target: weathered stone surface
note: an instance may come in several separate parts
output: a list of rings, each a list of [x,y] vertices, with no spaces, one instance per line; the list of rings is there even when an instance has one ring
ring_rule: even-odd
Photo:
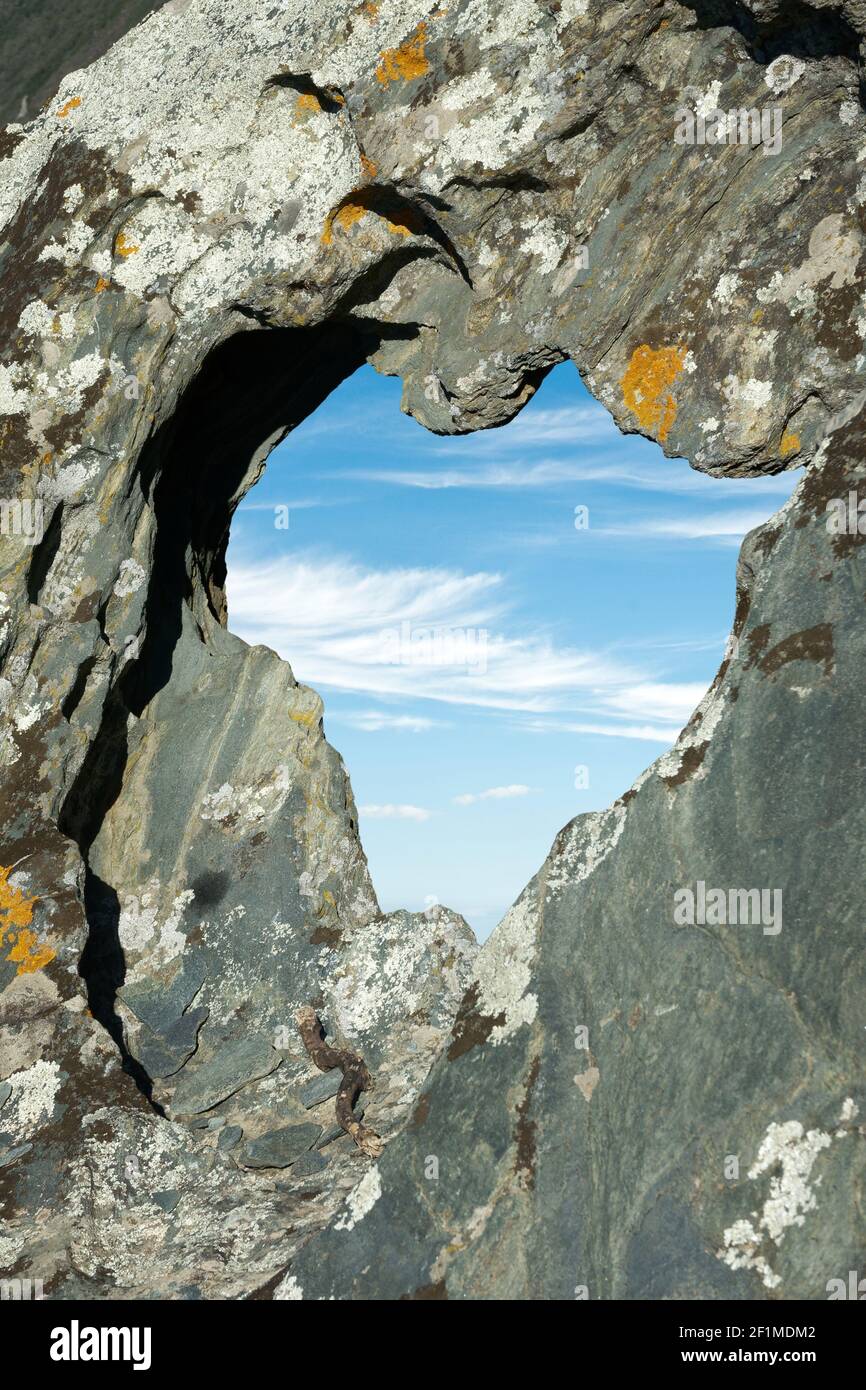
[[[314,1124],[287,1125],[279,1129],[270,1131],[246,1143],[237,1156],[238,1162],[246,1168],[285,1168],[291,1165],[314,1145],[322,1134],[322,1127]]]
[[[562,831],[541,871],[483,949],[449,1047],[426,1083],[409,1124],[377,1164],[377,1199],[349,1231],[340,1219],[291,1265],[303,1297],[392,1298],[436,1285],[450,1298],[569,1299],[582,1287],[591,1298],[825,1298],[827,1280],[856,1265],[864,1234],[856,1198],[866,1175],[862,1022],[866,1001],[857,855],[866,835],[863,795],[864,539],[829,535],[824,503],[866,485],[860,446],[862,418],[838,432],[783,512],[743,543],[736,650],[674,748],[607,812],[578,818]],[[782,916],[773,925],[676,925],[673,893],[700,880],[709,886],[781,888]],[[736,1178],[725,1170],[731,1155],[740,1161]]]
[[[267,1077],[282,1061],[266,1038],[253,1034],[236,1042],[220,1040],[211,1055],[205,1058],[195,1070],[188,1070],[177,1084],[171,1096],[171,1108],[175,1115],[191,1115],[210,1110],[221,1101],[227,1099],[249,1083]]]
[[[235,1125],[226,1126],[220,1134],[217,1143],[218,1148],[223,1151],[228,1151],[234,1148],[239,1142],[243,1136],[243,1132],[242,1127]]]
[[[826,500],[863,492],[864,118],[857,65],[866,16],[859,4],[529,3],[253,5],[250,0],[172,0],[87,69],[68,74],[44,112],[0,132],[0,496],[42,503],[45,534],[0,536],[0,828],[0,1080],[12,1086],[3,1110],[0,1262],[63,1297],[240,1297],[288,1270],[277,1296],[388,1298],[430,1290],[456,1297],[717,1297],[817,1298],[862,1247],[863,1055],[862,537],[827,532]],[[379,914],[344,766],[323,735],[321,703],[270,650],[249,647],[226,631],[224,552],[232,513],[275,445],[363,360],[404,380],[404,408],[430,429],[451,434],[508,422],[562,360],[572,360],[624,430],[644,432],[703,471],[737,477],[808,465],[795,501],[743,547],[737,649],[672,753],[607,812],[574,822],[477,960],[471,934],[454,914]],[[328,1169],[307,1180],[242,1173],[213,1130],[192,1127],[209,1110],[250,1142],[306,1116],[297,1089],[314,1079],[291,1022],[304,1003],[369,1059],[376,1087],[363,1103],[389,1147],[373,1168],[344,1136],[328,1143]],[[784,890],[783,931],[673,925],[673,891],[695,882]],[[677,110],[779,108],[782,148],[676,144]],[[740,1156],[740,1178],[725,1179],[724,1155]]]
[[[341,1073],[337,1068],[328,1073],[324,1073],[299,1089],[298,1096],[306,1109],[312,1108],[331,1098],[335,1097],[341,1083]]]
[[[317,1152],[310,1152],[304,1154],[292,1164],[293,1178],[306,1177],[315,1175],[323,1171],[328,1165],[328,1157]]]

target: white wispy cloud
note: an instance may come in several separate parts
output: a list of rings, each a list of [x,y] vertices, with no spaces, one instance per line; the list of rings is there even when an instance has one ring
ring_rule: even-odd
[[[481,463],[474,467],[453,468],[444,466],[427,469],[361,468],[351,472],[343,471],[333,476],[361,478],[370,481],[426,490],[442,490],[460,488],[506,488],[523,490],[576,481],[611,481],[624,478],[638,486],[641,476],[632,466],[624,476],[611,463],[606,467],[586,461],[548,459],[531,463],[523,460],[511,462]]]
[[[512,784],[488,789],[478,793],[466,793],[458,795],[453,798],[454,804],[463,806],[490,799],[508,799],[527,795],[531,791],[528,786],[521,784]]]
[[[595,720],[532,719],[523,722],[523,727],[530,732],[552,734],[577,734],[624,738],[672,745],[706,692],[706,685],[700,682],[679,682],[663,683],[646,681],[605,692],[599,712],[605,716],[606,723]]]
[[[681,726],[687,721],[706,692],[706,684],[699,682],[683,682],[663,683],[646,681],[606,693],[606,707],[624,717],[676,722]]]
[[[443,703],[538,713],[575,709],[575,702],[590,700],[594,709],[603,708],[609,696],[633,687],[648,679],[648,672],[606,652],[557,646],[543,631],[512,632],[503,578],[494,573],[433,569],[370,570],[342,559],[308,559],[282,558],[266,565],[238,562],[229,569],[228,592],[231,629],[249,642],[268,645],[290,661],[298,678],[311,684],[382,696],[432,699]]]
[[[714,539],[738,544],[749,531],[767,522],[766,508],[746,511],[719,511],[709,514],[635,521],[627,525],[601,528],[601,534],[624,537],[687,541],[705,539]]]
[[[330,720],[346,724],[363,732],[395,731],[424,732],[437,727],[447,727],[446,722],[422,716],[393,714],[381,711],[372,710],[346,713],[330,714]]]
[[[591,402],[584,404],[547,408],[534,407],[523,411],[505,426],[481,432],[472,436],[458,436],[454,443],[465,451],[480,452],[501,452],[503,448],[516,452],[533,449],[608,441],[621,441],[622,436],[608,411],[600,403]]]
[[[643,463],[621,456],[618,440],[617,449],[608,454],[531,460],[527,458],[489,460],[480,456],[477,463],[454,467],[447,463],[452,451],[442,452],[442,464],[426,468],[361,467],[333,472],[330,476],[425,490],[465,489],[486,489],[535,490],[569,484],[593,483],[616,484],[641,491],[691,495],[702,494],[734,499],[733,488],[742,490],[736,500],[741,502],[745,496],[766,495],[784,500],[791,492],[792,482],[787,474],[751,479],[717,479],[691,469],[685,461],[658,460],[647,457]],[[758,520],[766,520],[763,512]]]
[[[680,727],[665,727],[653,725],[605,724],[536,720],[523,726],[532,732],[543,733],[594,735],[660,743],[670,746],[675,742],[680,732]]]
[[[428,820],[432,814],[429,810],[409,804],[372,804],[359,806],[359,814],[370,819],[395,819],[408,820],[420,822]]]

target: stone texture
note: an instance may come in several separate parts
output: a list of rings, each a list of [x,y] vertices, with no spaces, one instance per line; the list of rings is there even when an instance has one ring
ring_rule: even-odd
[[[836,538],[826,529],[825,500],[866,485],[858,420],[838,433],[782,513],[746,539],[741,556],[736,650],[671,753],[662,757],[605,813],[579,817],[562,831],[539,874],[485,946],[450,1042],[417,1100],[411,1121],[378,1163],[380,1196],[350,1231],[340,1219],[291,1265],[304,1298],[423,1297],[527,1299],[722,1299],[825,1299],[827,1279],[858,1263],[864,1232],[856,1198],[866,1175],[862,1022],[866,1000],[857,856],[866,836],[863,796],[864,538]],[[702,879],[707,885],[780,887],[783,893],[781,925],[676,925],[673,893]],[[731,1155],[740,1161],[736,1178],[725,1171]]]
[[[44,536],[0,536],[0,819],[0,1082],[7,1082],[0,1181],[5,1265],[61,1297],[240,1297],[287,1271],[274,1297],[661,1297],[818,1298],[862,1248],[863,980],[858,903],[862,900],[862,537],[828,532],[825,502],[863,489],[863,117],[857,64],[866,15],[857,3],[529,3],[252,4],[250,0],[172,0],[85,69],[68,74],[42,113],[0,132],[0,497],[42,502]],[[227,630],[224,554],[232,514],[276,444],[364,359],[404,381],[403,407],[430,430],[454,434],[508,422],[555,364],[570,358],[625,431],[644,433],[706,473],[742,477],[808,465],[794,502],[742,548],[736,649],[676,746],[608,811],[574,822],[482,952],[453,913],[379,913],[343,762],[324,737],[321,702],[272,651],[248,647]],[[305,1119],[297,1089],[314,1079],[292,1024],[294,1009],[306,1003],[371,1062],[376,1088],[363,1102],[388,1147],[372,1168],[344,1135],[328,1143],[328,1169],[307,1179],[242,1172],[201,1115],[242,1129],[245,1143]],[[784,890],[783,931],[674,925],[673,893],[695,882]],[[782,149],[677,145],[678,109],[780,108]],[[725,1178],[724,1155],[739,1155],[740,1178]]]
[[[237,1160],[244,1168],[287,1168],[314,1146],[322,1134],[322,1127],[314,1124],[302,1124],[285,1126],[268,1132],[247,1142],[237,1156]]]
[[[298,1096],[305,1108],[310,1109],[336,1096],[342,1078],[341,1073],[337,1068],[328,1073],[323,1073],[299,1089]]]

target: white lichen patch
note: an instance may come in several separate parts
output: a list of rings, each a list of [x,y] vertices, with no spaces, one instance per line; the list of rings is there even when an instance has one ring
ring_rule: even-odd
[[[753,1180],[780,1166],[781,1173],[772,1177],[769,1197],[764,1206],[760,1224],[777,1245],[791,1225],[802,1227],[806,1213],[816,1207],[815,1195],[808,1184],[817,1154],[830,1145],[832,1137],[818,1130],[810,1130],[806,1134],[800,1121],[789,1121],[782,1124],[771,1124],[762,1143],[755,1163],[749,1171],[749,1178]]]
[[[561,33],[573,22],[578,19],[585,18],[588,12],[589,0],[560,0],[556,17],[556,24],[557,32]]]
[[[39,256],[39,261],[60,261],[67,269],[78,263],[94,237],[93,231],[85,221],[70,223],[64,238],[60,241],[53,240],[44,247]]]
[[[624,829],[627,809],[619,802],[603,811],[580,817],[564,832],[566,839],[555,859],[549,862],[545,881],[548,894],[554,894],[563,889],[583,882],[600,866],[617,845]]]
[[[34,299],[27,304],[20,314],[18,324],[19,330],[39,338],[56,338],[62,341],[72,337],[75,329],[75,316],[71,311],[57,312],[39,299]]]
[[[504,1021],[492,1028],[489,1040],[495,1046],[512,1035],[524,1024],[531,1024],[537,1015],[538,996],[529,990],[537,948],[537,936],[539,919],[535,888],[531,884],[510,909],[481,950],[475,964],[475,977],[478,988],[478,1012],[491,1018],[504,1014]]]
[[[18,1142],[28,1140],[52,1115],[61,1083],[60,1068],[58,1062],[39,1060],[25,1070],[16,1072],[7,1078],[12,1087],[12,1093],[3,1110],[2,1128],[12,1133]]]
[[[84,196],[84,191],[80,183],[76,183],[68,186],[64,192],[63,197],[64,207],[67,213],[73,214],[81,204]]]
[[[304,1296],[302,1287],[293,1275],[288,1274],[281,1282],[274,1291],[273,1296],[274,1301],[302,1301]]]
[[[722,85],[721,80],[714,80],[703,93],[698,96],[695,102],[695,110],[697,115],[706,118],[718,109]]]
[[[722,384],[722,393],[733,407],[743,407],[753,412],[764,410],[771,402],[773,385],[772,381],[750,378],[743,380],[737,376],[729,375]]]
[[[0,416],[26,413],[30,398],[29,391],[26,387],[26,371],[19,363],[6,364],[0,363]]]
[[[15,1264],[20,1253],[25,1245],[24,1237],[5,1236],[0,1233],[0,1270],[9,1269]]]
[[[539,275],[547,275],[556,269],[569,246],[569,235],[550,218],[542,218],[524,228],[525,234],[521,239],[522,248],[535,258]]]
[[[94,463],[89,465],[81,461],[69,463],[44,476],[41,488],[42,494],[47,498],[57,498],[64,501],[81,500],[81,496],[88,483],[93,480],[98,471],[98,464]]]
[[[201,819],[221,824],[238,821],[246,825],[253,825],[276,813],[284,803],[292,785],[292,780],[289,765],[284,763],[277,766],[269,778],[264,778],[255,784],[237,788],[228,782],[224,783],[215,791],[206,795],[203,799],[199,814]]]
[[[798,81],[805,71],[805,64],[802,60],[789,55],[784,54],[779,56],[767,66],[764,77],[766,85],[770,88],[774,95],[778,96],[787,91]]]
[[[730,308],[741,279],[737,273],[731,272],[720,276],[713,293],[713,299],[725,310]],[[708,301],[711,308],[713,301]]]
[[[132,558],[128,558],[121,563],[119,574],[113,592],[119,598],[129,597],[138,591],[146,581],[147,575],[141,564]]]
[[[778,1247],[790,1229],[803,1226],[806,1215],[817,1208],[815,1188],[820,1185],[820,1178],[812,1181],[812,1170],[819,1154],[830,1146],[834,1136],[818,1129],[806,1131],[798,1120],[770,1124],[747,1176],[752,1182],[771,1172],[769,1193],[760,1211],[753,1211],[750,1219],[741,1218],[723,1232],[723,1248],[717,1251],[717,1257],[733,1269],[753,1269],[760,1274],[765,1287],[772,1289],[779,1286],[781,1278],[771,1267],[767,1241]],[[849,1099],[843,1105],[843,1116],[850,1115],[853,1102]],[[834,1137],[843,1137],[849,1132],[841,1129]]]
[[[189,1159],[183,1130],[160,1117],[132,1116],[116,1108],[103,1108],[85,1116],[82,1128],[82,1142],[71,1165],[67,1196],[73,1234],[72,1252],[76,1265],[87,1274],[106,1269],[118,1287],[134,1286],[144,1268],[159,1260],[169,1218],[153,1201],[153,1194],[168,1189],[183,1190],[188,1201],[191,1182],[196,1177],[197,1165]],[[195,1223],[191,1220],[187,1229],[187,1241],[196,1239]],[[99,1135],[90,1132],[98,1124]]]
[[[785,273],[776,270],[768,286],[757,291],[757,298],[763,303],[779,302],[785,304],[793,314],[810,302],[805,297],[822,283],[828,280],[830,289],[839,289],[857,282],[856,272],[862,249],[859,233],[852,227],[846,231],[844,214],[835,213],[823,219],[813,228],[809,241],[807,258],[802,265]]]
[[[332,986],[338,1024],[352,1038],[387,1028],[393,1019],[410,1017],[424,1008],[434,1022],[443,1026],[469,982],[476,947],[445,908],[409,919],[399,912],[379,919],[354,937],[337,970]]]
[[[378,1164],[369,1170],[346,1198],[346,1208],[334,1222],[334,1229],[350,1231],[370,1212],[382,1194],[382,1185]]]
[[[122,898],[118,927],[120,942],[132,965],[127,979],[131,982],[138,978],[139,970],[135,967],[143,954],[147,951],[147,972],[173,959],[185,949],[186,939],[179,927],[184,911],[194,897],[194,890],[188,889],[176,894],[164,919],[160,923],[161,888],[158,880],[153,879],[140,894],[130,893]]]

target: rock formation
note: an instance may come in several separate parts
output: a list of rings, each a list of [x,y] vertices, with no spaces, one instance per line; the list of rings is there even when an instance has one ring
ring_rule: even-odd
[[[855,508],[863,496],[865,119],[858,68],[866,5],[845,3],[538,0],[311,4],[308,0],[171,0],[84,70],[69,73],[36,119],[0,130],[0,500],[2,868],[0,892],[0,1274],[42,1278],[51,1297],[502,1298],[820,1298],[863,1249],[866,981],[859,910],[863,886],[863,555]],[[563,360],[570,359],[626,432],[641,432],[703,472],[740,477],[807,466],[792,502],[743,544],[731,653],[676,745],[606,812],[576,818],[482,951],[454,913],[381,914],[370,882],[345,767],[323,736],[321,703],[270,650],[249,647],[226,629],[225,554],[231,516],[276,445],[364,360],[403,379],[403,408],[429,429],[449,435],[507,423]],[[386,1148],[374,1163],[332,1122],[338,1074],[315,1071],[293,1018],[313,1006],[334,1041],[364,1055],[375,1084],[357,1103]],[[677,921],[677,893],[781,891],[780,910],[748,926],[705,912]],[[827,506],[845,503],[854,525],[831,527]]]

